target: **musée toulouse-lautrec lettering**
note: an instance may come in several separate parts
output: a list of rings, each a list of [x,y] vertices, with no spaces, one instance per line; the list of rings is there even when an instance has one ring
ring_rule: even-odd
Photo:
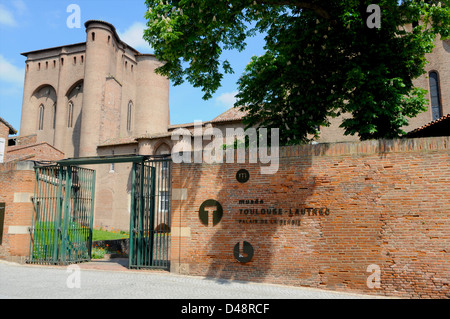
[[[301,226],[301,219],[292,219],[296,217],[313,216],[329,216],[331,211],[327,208],[292,208],[286,209],[269,207],[271,208],[255,208],[239,208],[239,217],[254,217],[256,218],[238,219],[238,224],[251,224],[282,225],[288,225]],[[239,205],[264,205],[264,200],[255,199],[257,200],[239,200]],[[283,219],[276,217],[289,217]],[[274,217],[269,219],[268,217]]]

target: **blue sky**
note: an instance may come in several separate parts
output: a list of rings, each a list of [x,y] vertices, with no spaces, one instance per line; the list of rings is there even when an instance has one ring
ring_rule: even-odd
[[[23,93],[25,62],[26,58],[19,53],[86,41],[85,34],[84,22],[91,19],[107,21],[115,26],[122,40],[143,53],[152,53],[152,50],[142,38],[142,33],[146,23],[144,16],[146,9],[145,0],[0,0],[0,115],[19,131]],[[234,102],[234,95],[237,90],[237,80],[244,70],[252,55],[262,55],[264,42],[262,35],[247,40],[248,46],[244,52],[230,51],[224,53],[223,58],[229,60],[236,74],[225,75],[222,86],[210,100],[206,101],[202,99],[202,91],[198,88],[194,88],[188,83],[175,87],[171,85],[170,96],[171,124],[189,123],[198,120],[206,121],[212,119],[232,106]],[[71,28],[67,27],[67,21],[72,12],[66,12],[69,4],[77,4],[81,10],[81,28]]]

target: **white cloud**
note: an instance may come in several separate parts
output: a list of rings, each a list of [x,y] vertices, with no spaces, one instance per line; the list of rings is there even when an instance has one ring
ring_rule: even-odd
[[[17,23],[12,13],[1,4],[0,5],[0,24],[6,25],[9,26],[17,26]]]
[[[135,23],[122,33],[118,32],[120,39],[132,47],[136,49],[148,51],[152,51],[152,49],[148,43],[143,39],[143,35],[145,28],[146,30],[146,25],[143,23],[139,22],[135,22]]]
[[[215,99],[216,105],[218,105],[227,109],[231,108],[234,104],[236,101],[236,96],[238,92],[236,91],[237,92],[232,92],[224,93],[220,95]]]
[[[17,67],[11,63],[6,60],[1,54],[0,56],[0,81],[9,83],[13,84],[22,85],[24,81],[24,74],[25,70]]]
[[[15,27],[19,25],[18,24],[16,20],[15,15],[22,15],[27,12],[28,9],[26,5],[23,0],[14,0],[10,2],[13,8],[14,6],[14,10],[11,11],[2,4],[0,4],[0,25],[3,25]]]
[[[14,0],[12,3],[13,5],[16,9],[19,14],[22,14],[26,12],[27,11],[27,7],[25,3],[21,0]]]

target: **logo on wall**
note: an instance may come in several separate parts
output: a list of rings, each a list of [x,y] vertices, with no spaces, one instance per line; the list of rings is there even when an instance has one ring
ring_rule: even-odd
[[[213,216],[213,226],[215,226],[221,221],[223,214],[223,209],[221,205],[218,201],[212,199],[208,199],[201,204],[199,211],[199,218],[202,223],[206,226],[208,226],[209,218],[209,212],[212,212]]]
[[[245,169],[242,169],[238,171],[236,175],[236,179],[241,183],[244,183],[248,181],[250,177],[250,176],[249,172]]]
[[[234,247],[234,256],[239,262],[244,263],[250,262],[253,256],[254,252],[254,250],[251,244],[244,240],[243,245],[243,250],[241,255],[240,247],[240,243],[237,243]]]

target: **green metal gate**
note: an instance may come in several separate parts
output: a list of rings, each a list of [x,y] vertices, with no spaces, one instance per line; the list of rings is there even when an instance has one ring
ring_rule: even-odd
[[[89,169],[73,166],[65,166],[55,165],[53,166],[36,166],[35,171],[36,176],[35,187],[35,193],[33,199],[33,225],[30,229],[31,238],[28,262],[42,264],[70,264],[90,260],[91,253],[93,216],[95,185],[95,171]]]
[[[132,183],[130,227],[129,268],[160,268],[169,269],[170,230],[171,176],[171,158],[162,156],[156,157],[141,163],[133,163],[132,176]]]

